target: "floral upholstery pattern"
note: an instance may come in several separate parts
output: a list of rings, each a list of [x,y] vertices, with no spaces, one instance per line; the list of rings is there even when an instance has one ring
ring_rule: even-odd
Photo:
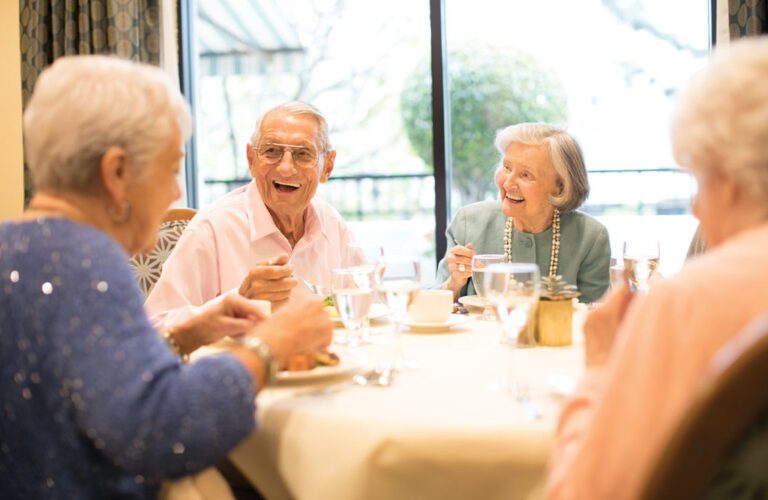
[[[149,294],[160,276],[164,262],[168,258],[189,222],[189,220],[171,220],[161,224],[156,245],[154,249],[150,252],[145,254],[137,254],[131,258],[131,264],[136,274],[145,299]]]

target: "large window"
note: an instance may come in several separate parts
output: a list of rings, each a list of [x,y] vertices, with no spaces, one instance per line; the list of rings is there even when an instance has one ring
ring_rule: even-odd
[[[536,2],[521,0],[446,0],[448,64],[452,97],[453,175],[453,211],[466,202],[498,196],[491,178],[498,156],[491,143],[496,129],[521,121],[547,121],[564,125],[581,143],[590,172],[591,196],[583,209],[598,217],[609,228],[614,253],[620,252],[622,240],[639,233],[662,240],[663,270],[679,269],[695,226],[689,207],[695,184],[687,174],[676,169],[671,153],[669,122],[680,90],[692,74],[705,64],[709,49],[708,1],[702,0],[581,0],[551,0]]]
[[[708,2],[701,0],[622,0],[546,1],[444,0],[452,159],[448,165],[433,165],[433,144],[430,4],[435,0],[394,0],[387,2],[352,0],[189,0],[192,7],[196,125],[196,197],[201,207],[249,179],[245,150],[257,117],[273,105],[295,98],[313,103],[326,114],[331,126],[331,139],[338,154],[334,175],[317,193],[345,216],[361,241],[383,244],[387,253],[404,252],[422,256],[425,283],[433,278],[436,248],[435,210],[449,214],[465,203],[496,197],[491,178],[498,157],[492,142],[497,128],[521,121],[549,121],[565,125],[583,144],[593,190],[585,209],[608,224],[614,248],[629,234],[646,233],[664,241],[662,269],[678,267],[694,226],[688,207],[693,187],[691,179],[674,168],[669,141],[669,119],[681,86],[706,60],[709,43]],[[448,207],[436,206],[434,170],[453,172]]]

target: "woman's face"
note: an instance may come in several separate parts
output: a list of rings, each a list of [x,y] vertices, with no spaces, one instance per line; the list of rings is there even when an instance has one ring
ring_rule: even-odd
[[[127,191],[127,198],[131,205],[132,211],[129,225],[131,248],[127,249],[129,253],[145,252],[154,249],[158,230],[164,215],[172,203],[180,197],[181,193],[178,182],[178,175],[184,154],[184,149],[180,133],[177,129],[169,139],[160,153],[141,169]]]
[[[554,209],[549,200],[550,196],[558,194],[557,177],[552,165],[547,145],[530,145],[512,142],[506,151],[496,181],[499,188],[503,211],[506,216],[514,218],[516,227],[525,231],[540,232],[547,228],[551,220]]]

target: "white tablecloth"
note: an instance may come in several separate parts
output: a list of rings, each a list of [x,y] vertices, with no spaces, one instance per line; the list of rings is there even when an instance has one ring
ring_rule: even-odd
[[[236,448],[229,458],[269,499],[365,499],[540,498],[550,442],[562,398],[547,383],[548,376],[554,373],[575,377],[582,372],[583,350],[580,344],[564,348],[536,348],[517,351],[528,369],[532,397],[544,417],[538,421],[528,419],[521,405],[502,390],[509,359],[509,348],[499,343],[499,325],[470,316],[470,320],[448,332],[429,334],[402,334],[404,358],[419,365],[403,371],[390,388],[356,387],[347,379],[265,389],[258,397],[258,431]],[[380,346],[358,348],[361,355],[377,356]],[[376,329],[392,328],[389,324]]]

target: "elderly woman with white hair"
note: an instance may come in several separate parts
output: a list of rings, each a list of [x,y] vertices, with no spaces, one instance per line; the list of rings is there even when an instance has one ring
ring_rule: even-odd
[[[480,202],[463,207],[456,214],[446,233],[449,249],[438,267],[436,286],[454,291],[454,299],[475,293],[475,287],[471,280],[471,259],[476,254],[503,254],[507,261],[537,263],[543,276],[561,275],[568,283],[578,286],[583,301],[592,302],[600,298],[609,286],[610,247],[607,229],[594,218],[576,210],[588,196],[589,184],[581,150],[576,140],[561,128],[547,124],[524,123],[506,127],[498,133],[495,143],[502,156],[501,163],[495,175],[501,201]]]
[[[190,474],[217,463],[255,428],[255,394],[268,383],[275,369],[294,354],[310,353],[329,344],[332,326],[319,300],[306,300],[267,319],[247,298],[232,296],[196,313],[161,337],[152,327],[144,311],[141,295],[126,254],[152,248],[163,213],[180,194],[177,177],[191,123],[188,106],[161,69],[101,56],[63,57],[42,73],[23,118],[27,156],[37,192],[21,220],[0,224],[0,391],[3,395],[0,423],[0,489],[4,498],[155,498],[162,479]],[[182,364],[180,356],[227,335],[244,335],[242,344],[227,354],[203,358],[192,364]]]
[[[682,271],[672,279],[656,281],[647,294],[634,295],[625,284],[610,295],[603,306],[593,311],[585,321],[586,360],[587,370],[575,397],[565,405],[558,427],[549,480],[549,497],[567,499],[637,499],[650,471],[696,396],[700,384],[716,354],[754,319],[768,309],[768,267],[765,263],[765,250],[768,246],[768,85],[768,38],[744,39],[716,51],[710,66],[694,79],[681,98],[672,131],[675,160],[694,175],[698,188],[692,207],[708,246],[707,252],[687,261]],[[765,463],[766,426],[764,420],[756,422],[755,447],[746,441],[738,444],[706,498],[764,498],[768,487]],[[753,390],[763,391],[758,381]]]

